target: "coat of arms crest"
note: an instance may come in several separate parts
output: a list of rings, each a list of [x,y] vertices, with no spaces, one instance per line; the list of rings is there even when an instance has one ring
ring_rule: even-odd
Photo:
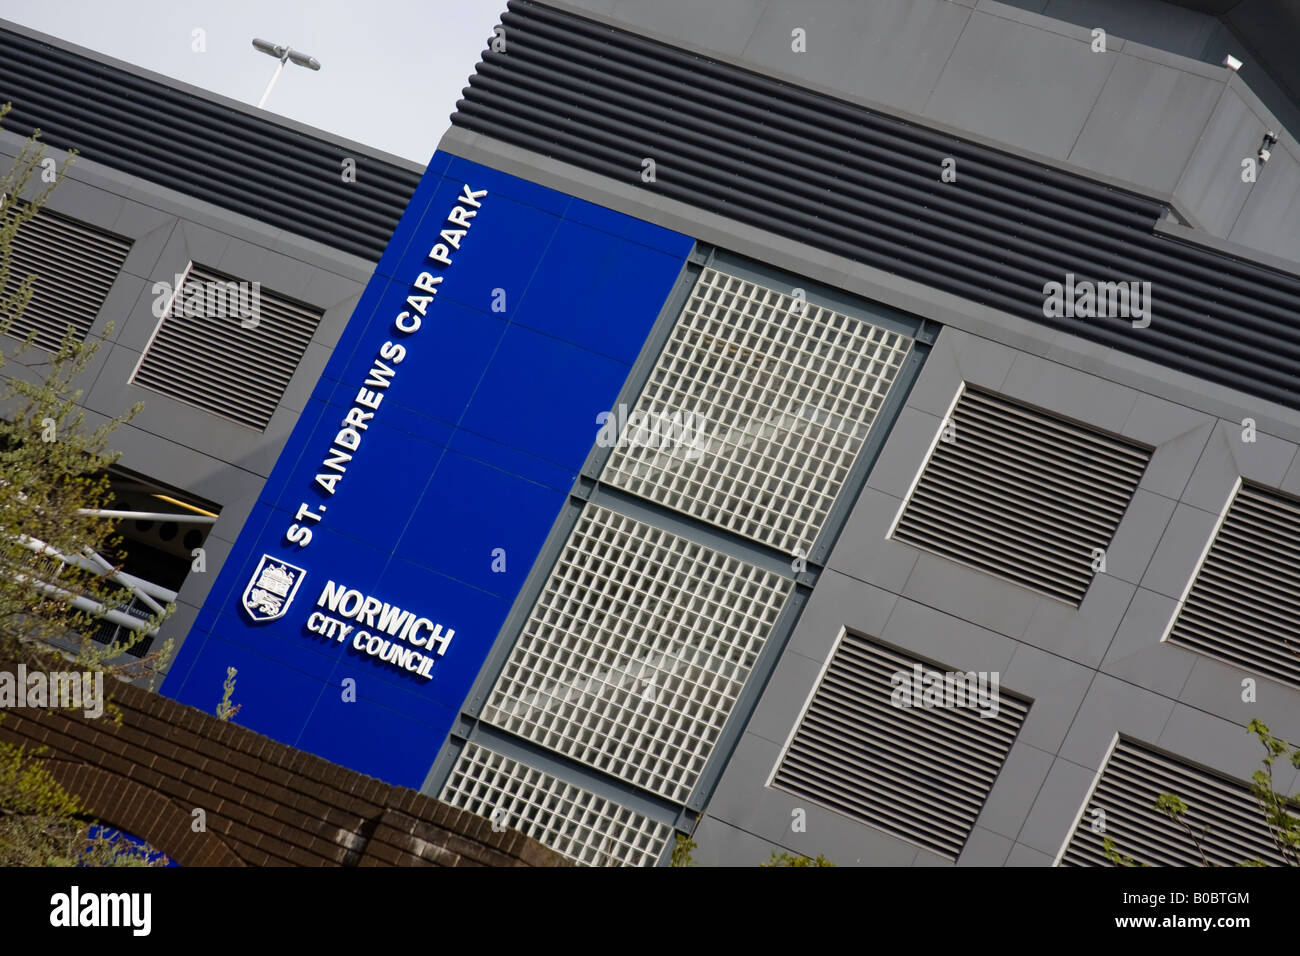
[[[255,569],[248,585],[243,593],[242,602],[245,611],[254,622],[270,621],[282,617],[287,610],[305,576],[305,570],[264,554]]]

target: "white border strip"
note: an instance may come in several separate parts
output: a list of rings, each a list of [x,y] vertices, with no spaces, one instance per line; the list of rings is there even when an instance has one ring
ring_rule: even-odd
[[[165,310],[141,351],[138,359],[127,381],[128,385],[136,385],[136,376],[151,348],[163,325],[171,316],[177,298],[182,288],[186,285],[195,266],[194,260],[190,259],[183,273],[183,277],[177,287],[173,289]]]
[[[1166,643],[1170,635],[1210,552],[1218,538],[1227,515],[1238,494],[1243,483],[1243,477],[1238,475],[1222,508],[1212,531],[1198,559],[1158,643]]]
[[[1117,731],[1113,737],[1088,789],[1072,824],[1068,829],[1063,842],[1052,864],[1053,867],[1059,867],[1062,858],[1077,830],[1089,804],[1093,798],[1102,776],[1107,768],[1120,739],[1120,735]]]
[[[839,632],[800,710],[797,718],[793,723],[786,740],[779,750],[776,760],[764,784],[764,788],[773,789],[774,779],[798,731],[801,727],[811,703],[822,684],[831,663],[835,658],[848,630],[845,626],[841,625]]]
[[[967,382],[963,380],[956,392],[945,415],[940,421],[939,426],[921,465],[915,475],[899,509],[894,518],[884,540],[893,540],[897,527],[913,496],[933,456],[942,437],[947,424],[953,420],[953,415],[956,406],[967,390]]]

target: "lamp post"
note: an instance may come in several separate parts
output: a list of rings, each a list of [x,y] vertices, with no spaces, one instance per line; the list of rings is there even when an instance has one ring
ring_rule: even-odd
[[[300,66],[306,67],[314,71],[320,70],[321,64],[314,58],[292,49],[284,45],[274,44],[264,40],[255,38],[251,41],[253,46],[258,51],[277,58],[279,63],[258,104],[259,109],[263,108],[285,64],[290,61]]]

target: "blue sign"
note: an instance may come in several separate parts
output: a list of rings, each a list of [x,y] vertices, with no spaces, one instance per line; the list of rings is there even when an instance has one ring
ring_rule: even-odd
[[[237,721],[256,731],[392,783],[420,787],[597,437],[597,413],[611,408],[694,243],[684,236],[441,152],[435,155],[162,687],[165,694],[210,712],[220,699],[228,667],[236,667]]]

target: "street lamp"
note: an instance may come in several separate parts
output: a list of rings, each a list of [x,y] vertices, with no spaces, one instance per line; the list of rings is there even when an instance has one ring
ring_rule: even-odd
[[[294,50],[287,46],[275,44],[256,38],[252,40],[253,47],[258,51],[279,59],[279,64],[258,104],[258,109],[262,109],[286,62],[291,61],[300,66],[306,67],[314,71],[320,70],[321,64],[314,58]]]

